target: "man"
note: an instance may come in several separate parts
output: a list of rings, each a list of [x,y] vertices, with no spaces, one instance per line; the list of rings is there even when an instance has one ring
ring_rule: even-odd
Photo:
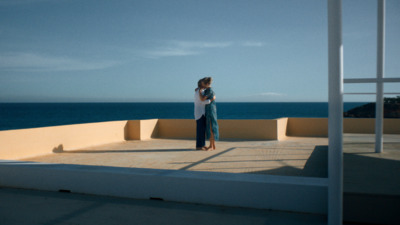
[[[203,80],[205,78],[198,80],[198,86],[195,90],[194,101],[194,115],[196,122],[196,150],[208,150],[205,146],[205,134],[206,124],[205,109],[205,105],[210,104],[212,100],[216,100],[215,99],[215,97],[211,100],[206,100],[201,99],[200,92],[202,92],[204,87]]]

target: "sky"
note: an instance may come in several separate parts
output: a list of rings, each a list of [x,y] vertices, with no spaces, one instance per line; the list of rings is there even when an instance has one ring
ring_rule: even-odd
[[[193,100],[193,93],[199,79],[206,76],[214,77],[213,87],[219,102],[324,102],[328,101],[327,0],[203,0],[199,1],[185,0],[117,0],[0,0],[0,102],[189,102]],[[376,30],[377,0],[343,0],[344,78],[371,78],[376,76]],[[385,77],[400,77],[400,0],[386,0],[386,52]],[[344,92],[374,92],[376,86],[372,84],[344,84]],[[344,101],[374,101],[374,95],[345,95]],[[385,84],[385,92],[400,92],[400,83]]]

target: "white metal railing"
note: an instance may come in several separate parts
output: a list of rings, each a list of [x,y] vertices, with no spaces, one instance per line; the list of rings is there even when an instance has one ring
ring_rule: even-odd
[[[377,65],[376,78],[357,78],[343,79],[343,56],[342,33],[342,0],[328,0],[328,56],[329,98],[329,138],[328,173],[329,184],[328,187],[328,224],[333,225],[342,224],[343,200],[343,116],[343,94],[372,94],[376,95],[375,143],[375,152],[379,153],[382,152],[383,135],[383,110],[384,94],[399,94],[397,93],[384,93],[382,84],[390,82],[400,82],[400,78],[384,78],[385,54],[385,0],[378,0],[377,9]],[[376,83],[376,93],[343,93],[343,83]]]
[[[346,83],[374,83],[381,82],[385,83],[394,82],[400,82],[400,78],[380,78],[382,79],[376,78],[346,78],[348,79],[343,79],[343,82]]]
[[[328,225],[335,225],[342,224],[343,212],[343,136],[343,55],[342,32],[342,0],[328,0],[328,78],[329,86],[328,90],[329,96],[329,108],[328,131],[329,148],[328,153]]]

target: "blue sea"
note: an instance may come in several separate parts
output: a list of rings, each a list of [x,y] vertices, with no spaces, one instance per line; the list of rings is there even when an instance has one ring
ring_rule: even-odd
[[[123,120],[150,119],[152,118],[171,119],[193,119],[193,103],[0,103],[0,130],[4,130],[28,128],[61,125],[97,122]],[[218,119],[271,119],[283,117],[314,117],[319,118],[328,117],[328,103],[324,102],[320,103],[288,103],[217,103],[217,109]],[[355,103],[344,103],[344,111],[366,104],[362,102]]]

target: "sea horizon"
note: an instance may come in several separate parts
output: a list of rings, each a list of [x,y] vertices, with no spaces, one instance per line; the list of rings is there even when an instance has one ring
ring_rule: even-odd
[[[194,119],[193,110],[194,105],[193,102],[36,102],[38,103],[30,102],[25,103],[21,102],[8,103],[0,103],[0,130],[6,130],[32,128],[50,126],[65,125],[123,120],[164,119]],[[217,111],[218,119],[273,119],[285,117],[295,117],[324,118],[328,117],[328,102],[217,102]],[[344,112],[355,107],[365,104],[367,102],[346,102],[343,104]]]

